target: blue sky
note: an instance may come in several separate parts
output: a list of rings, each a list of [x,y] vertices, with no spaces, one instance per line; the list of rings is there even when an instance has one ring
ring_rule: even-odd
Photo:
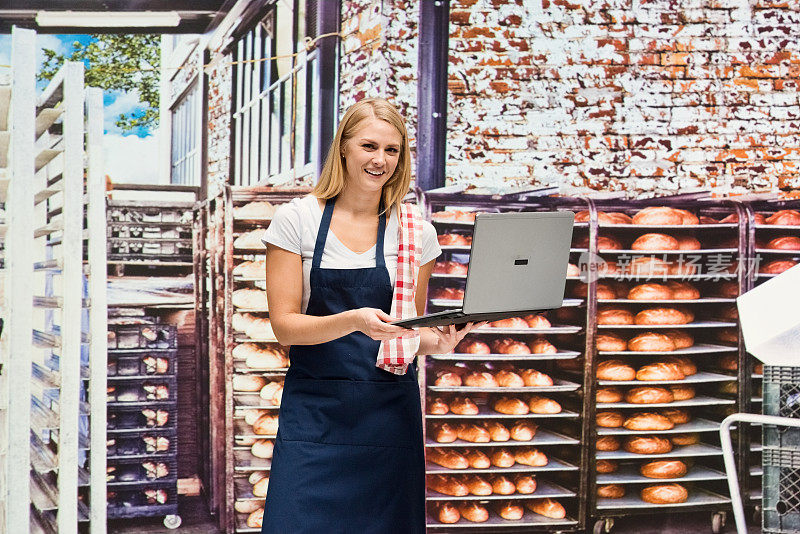
[[[136,92],[104,91],[105,114],[104,125],[105,167],[114,182],[121,183],[137,182],[152,183],[158,181],[157,163],[158,159],[158,132],[140,128],[132,132],[123,132],[114,124],[120,114],[128,114],[144,110],[145,106],[140,101]],[[47,48],[62,54],[69,52],[72,48],[72,43],[76,41],[86,43],[90,41],[90,35],[65,35],[37,34],[37,46],[39,50],[37,57],[37,71],[41,66],[44,57],[42,50]],[[11,61],[11,36],[7,34],[0,34],[0,65],[9,65]],[[46,81],[37,82],[37,90],[42,91],[47,85]],[[0,71],[9,71],[3,67]]]

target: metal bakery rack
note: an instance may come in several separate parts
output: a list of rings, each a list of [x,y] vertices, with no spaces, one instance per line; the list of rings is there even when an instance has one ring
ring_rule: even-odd
[[[13,55],[11,98],[11,152],[6,278],[7,294],[4,308],[15,310],[8,318],[6,354],[13,354],[7,369],[8,427],[3,531],[41,533],[106,533],[105,482],[106,297],[105,206],[102,159],[103,103],[101,90],[84,87],[82,63],[66,62],[37,99],[35,88],[35,32],[15,28],[12,35]]]
[[[207,324],[197,325],[198,349],[208,351],[210,391],[225,395],[209,395],[210,439],[211,462],[208,476],[213,506],[219,515],[221,528],[226,532],[260,532],[260,517],[256,522],[257,510],[262,509],[266,486],[257,482],[269,476],[270,454],[256,456],[251,452],[254,444],[269,446],[275,437],[274,431],[267,434],[246,420],[263,416],[276,426],[279,401],[275,402],[260,388],[239,389],[240,380],[274,387],[283,382],[289,359],[274,368],[250,367],[240,351],[270,349],[283,353],[268,325],[264,266],[265,248],[260,239],[270,222],[274,207],[311,192],[309,188],[279,189],[267,187],[226,187],[219,195],[199,204],[195,211],[195,226],[199,235],[195,263],[198,274],[195,286],[198,301],[208,311],[197,315],[209,317]],[[258,301],[254,304],[237,301],[244,292]],[[241,325],[257,323],[255,331]],[[207,336],[207,350],[203,345],[203,336]],[[240,268],[250,267],[240,274]]]
[[[573,532],[583,528],[583,501],[579,498],[585,484],[581,471],[582,457],[582,377],[566,377],[561,367],[579,361],[588,310],[585,299],[566,298],[562,309],[547,314],[552,324],[545,328],[500,328],[488,326],[469,334],[454,354],[430,355],[419,360],[419,377],[423,401],[427,478],[442,476],[461,481],[466,476],[505,477],[512,481],[518,476],[530,476],[537,482],[536,491],[457,496],[427,489],[428,527],[431,532],[470,530],[501,532]],[[433,312],[462,304],[465,267],[469,260],[469,242],[476,212],[555,210],[567,209],[576,211],[589,208],[582,199],[545,197],[555,190],[549,189],[502,195],[478,191],[471,193],[447,188],[440,191],[419,192],[420,204],[436,228],[443,251],[429,285],[428,309]],[[437,385],[437,373],[452,371],[463,373],[468,369],[493,372],[503,368],[520,372],[527,368],[539,370],[553,377],[552,386],[526,387],[478,387]],[[532,439],[521,441],[472,442],[461,439],[436,441],[443,424],[455,429],[461,424],[499,423],[508,428],[521,422],[538,426]],[[438,452],[456,451],[461,455],[477,450],[489,457],[502,449],[512,454],[514,461],[475,468],[448,469],[432,460]],[[494,349],[489,353],[465,353],[462,347],[473,341],[491,346],[507,337],[526,345],[541,338],[553,342],[558,349],[547,353],[503,354]],[[527,401],[531,395],[541,395],[561,405],[556,413],[528,413],[524,415],[507,415],[493,410],[493,403],[503,396]],[[484,521],[471,522],[462,515],[456,522],[441,522],[438,513],[441,505],[457,507],[475,502],[489,512]],[[478,408],[477,413],[461,416],[450,411],[440,415],[431,413],[433,403],[449,403],[468,396]],[[548,517],[533,512],[526,504],[540,503],[552,498],[563,506],[565,517]],[[517,462],[515,451],[528,451],[532,446],[547,456],[546,465],[527,465]],[[518,507],[519,519],[503,519],[496,507],[510,501]],[[454,262],[458,268],[454,274],[447,271]],[[447,234],[464,237],[449,238]]]
[[[590,301],[598,310],[623,308],[635,315],[648,307],[679,307],[693,316],[687,324],[599,324],[598,314],[592,314],[587,328],[586,365],[584,371],[589,378],[585,386],[588,460],[584,466],[587,471],[587,526],[594,520],[593,533],[611,532],[616,517],[641,514],[711,511],[712,532],[720,532],[730,505],[718,437],[720,421],[741,407],[741,393],[735,386],[744,356],[735,316],[735,297],[744,290],[746,281],[747,233],[743,206],[733,202],[702,200],[698,196],[679,195],[642,201],[592,200],[589,216],[588,252],[597,265],[597,276],[590,277],[588,291]],[[599,363],[606,360],[621,360],[635,369],[644,364],[657,362],[665,356],[683,356],[696,366],[697,372],[679,380],[595,380]],[[665,408],[677,408],[689,411],[690,421],[676,424],[670,430],[652,431],[629,430],[623,426],[601,427],[596,424],[597,412],[612,410],[627,418],[635,412],[659,412]],[[634,386],[667,388],[672,385],[688,386],[694,389],[693,398],[658,404],[629,403],[626,399],[611,403],[595,403],[596,394],[599,388],[617,388],[626,394]],[[668,283],[673,280],[688,283],[699,290],[699,297],[683,300],[637,300],[628,298],[628,290],[637,284]],[[657,206],[685,209],[701,218],[670,225],[634,224],[611,219],[609,213],[623,213],[630,216],[645,208]],[[686,347],[666,352],[633,351],[627,339],[648,332],[665,334],[677,329],[693,338]],[[682,446],[670,445],[671,451],[658,454],[630,453],[621,443],[634,436],[655,436],[675,440],[678,433],[699,436],[699,442]],[[641,490],[649,484],[676,483],[688,489],[688,498],[681,502],[658,504],[647,502],[640,497]],[[684,476],[662,479],[647,478],[638,469],[650,459],[681,460],[689,468]],[[630,244],[642,235],[652,233],[674,235],[694,242],[684,250],[652,250],[639,244],[632,249]],[[596,350],[598,335],[618,334],[629,349],[617,351]],[[637,256],[658,258],[661,271],[634,270]],[[610,486],[625,494],[619,498],[597,497],[598,488]],[[597,474],[595,466],[602,459],[619,466],[614,472]],[[616,450],[596,450],[595,445],[600,437],[617,437],[616,444],[603,448]]]

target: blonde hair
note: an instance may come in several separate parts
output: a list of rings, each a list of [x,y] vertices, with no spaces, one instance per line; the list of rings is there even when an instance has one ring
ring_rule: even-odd
[[[383,187],[382,195],[385,212],[394,207],[398,208],[409,189],[411,180],[410,152],[406,128],[403,118],[394,106],[383,98],[366,98],[349,107],[340,122],[325,161],[321,174],[312,194],[321,200],[336,197],[345,187],[345,170],[342,162],[341,151],[343,144],[352,138],[362,121],[373,117],[384,121],[394,126],[402,138],[397,167],[392,175]]]

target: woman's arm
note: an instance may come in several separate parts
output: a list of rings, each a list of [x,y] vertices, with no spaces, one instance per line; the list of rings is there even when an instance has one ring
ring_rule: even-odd
[[[393,339],[403,334],[407,330],[387,323],[395,320],[381,310],[372,308],[361,308],[327,316],[312,316],[301,313],[303,281],[302,258],[297,254],[268,244],[266,256],[266,287],[270,318],[273,330],[279,343],[286,346],[295,345],[310,345],[323,343],[339,338],[359,330],[375,340]]]

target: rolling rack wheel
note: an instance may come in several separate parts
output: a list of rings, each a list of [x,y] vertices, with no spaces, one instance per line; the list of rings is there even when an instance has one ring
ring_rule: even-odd
[[[755,505],[751,510],[749,517],[753,525],[761,525],[762,521],[762,505]]]
[[[724,512],[714,512],[712,515],[711,525],[711,529],[713,534],[719,534],[724,531],[726,515]]]
[[[595,522],[593,529],[593,534],[599,534],[608,533],[612,532],[614,525],[614,518],[610,518],[600,519]]]
[[[182,523],[182,518],[179,516],[181,515],[173,514],[165,516],[163,522],[164,526],[169,529],[177,529]]]

